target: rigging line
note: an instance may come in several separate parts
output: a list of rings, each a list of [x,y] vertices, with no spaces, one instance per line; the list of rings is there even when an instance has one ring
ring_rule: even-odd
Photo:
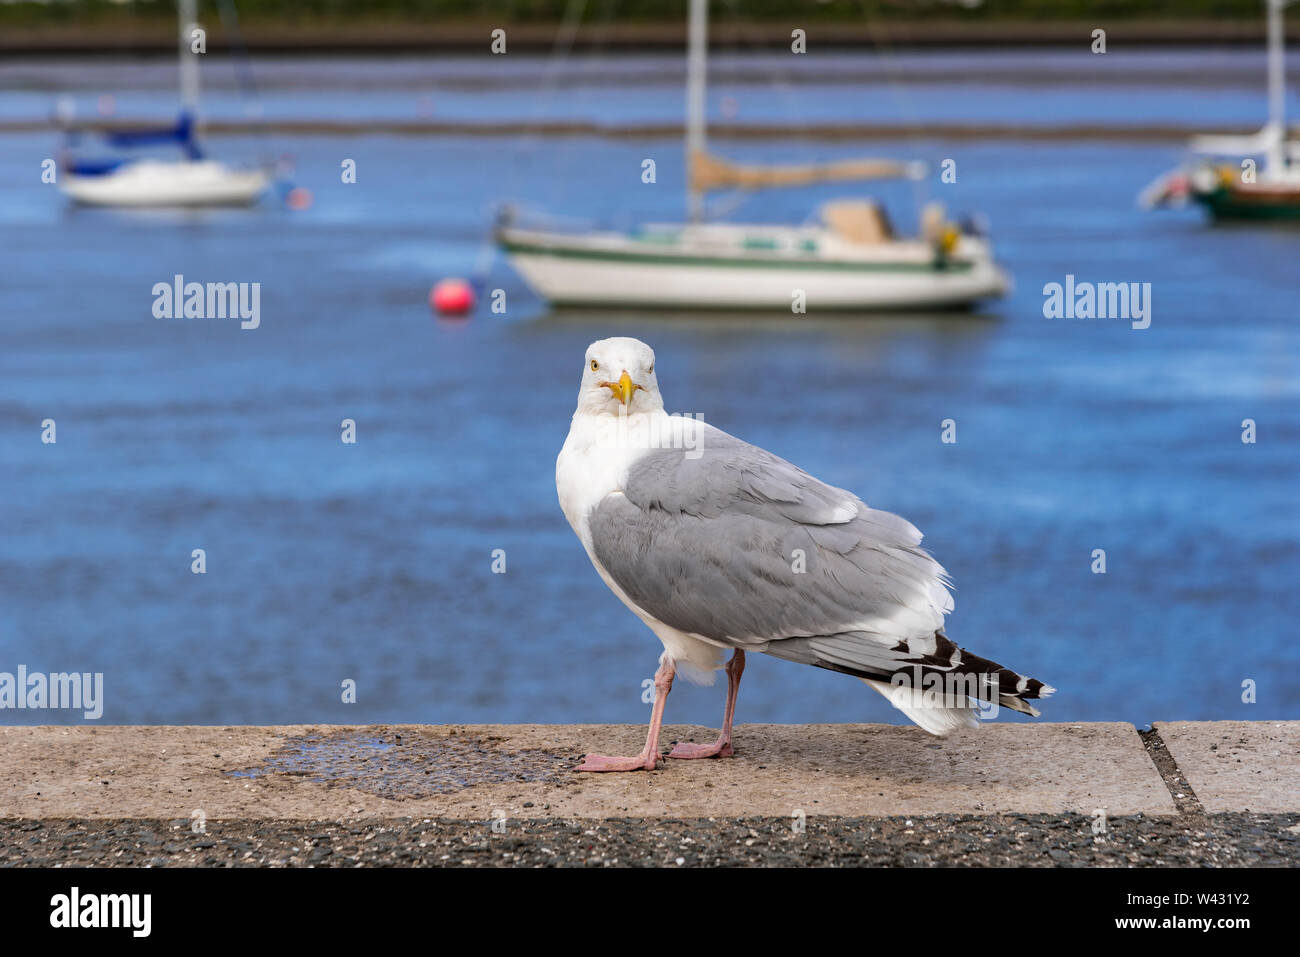
[[[906,137],[913,152],[919,152],[920,126],[914,119],[915,114],[905,94],[905,88],[886,35],[872,22],[869,26],[877,52],[885,62],[887,83],[907,129]],[[783,98],[792,116],[792,128],[797,133],[806,132],[812,125],[801,117],[799,103],[794,94],[789,72],[778,67],[770,82]],[[761,49],[760,42],[754,39],[756,34],[749,22],[742,19],[735,24],[743,40],[753,49]],[[928,197],[928,187],[923,181],[911,180],[914,204],[919,208],[924,198]],[[819,156],[810,145],[802,151],[809,162],[815,161]],[[727,6],[735,12],[739,11],[739,0],[725,0]],[[740,203],[734,203],[728,209],[733,211]],[[752,192],[743,192],[744,197],[752,196]],[[864,14],[867,3],[863,0]],[[805,135],[801,140],[807,142]]]
[[[614,21],[614,16],[619,0],[605,0],[600,19],[593,26],[592,54],[583,65],[584,80],[600,74],[596,72],[603,69],[608,70],[608,66],[602,67],[601,59],[606,56],[609,30]],[[612,212],[608,211],[600,218],[587,217],[587,221],[609,226],[622,231],[628,228],[630,215],[625,205],[612,207]],[[629,87],[636,92],[640,87],[635,79],[636,74],[634,69],[631,73],[633,80]],[[590,85],[583,83],[583,89],[591,89]],[[650,84],[655,83],[652,70]],[[628,84],[622,84],[625,89]]]
[[[774,67],[775,75],[769,78],[769,82],[782,98],[789,110],[795,130],[801,132],[807,131],[809,124],[800,118],[799,102],[793,93],[793,85],[789,79],[789,72],[778,67]],[[756,33],[753,29],[751,23],[742,18],[734,23],[743,41],[753,50],[766,53],[765,47],[761,45],[761,41],[755,39]],[[734,12],[740,12],[738,0],[725,0],[727,6]],[[807,137],[800,137],[803,141],[807,142]]]
[[[914,154],[921,152],[920,141],[922,133],[918,115],[906,91],[896,54],[890,41],[887,29],[883,29],[878,21],[880,11],[878,2],[873,4],[871,0],[861,0],[860,4],[866,26],[877,52],[884,66],[887,84],[903,122],[906,131],[904,136]],[[929,197],[928,178],[919,180],[911,180],[915,204],[918,210]],[[874,5],[874,17],[867,8]]]
[[[218,14],[225,32],[230,39],[236,77],[241,95],[246,105],[251,100],[256,108],[259,119],[262,121],[260,95],[253,73],[247,49],[240,30],[237,11],[232,0],[217,0]],[[265,122],[258,122],[257,127],[257,136],[260,140],[265,153],[270,154],[274,152],[270,134]]]
[[[539,95],[533,99],[531,112],[520,125],[520,132],[516,140],[516,162],[510,165],[504,192],[505,197],[511,196],[519,185],[520,167],[518,160],[523,153],[535,153],[541,138],[538,129],[543,108],[549,106],[556,89],[561,68],[570,55],[581,21],[586,9],[587,0],[569,0],[543,68]],[[494,231],[490,226],[481,245],[472,273],[474,285],[484,289],[498,251],[493,236]],[[491,214],[491,219],[496,220],[508,206],[499,200]],[[604,20],[608,20],[608,1]]]
[[[564,15],[557,29],[551,50],[544,64],[538,95],[533,98],[531,110],[520,125],[517,146],[519,153],[535,152],[541,139],[538,129],[541,124],[541,116],[554,97],[561,69],[569,57],[582,17],[585,12],[587,0],[568,0]],[[511,194],[519,183],[519,167],[517,163],[511,166],[506,193]]]
[[[769,84],[783,100],[791,117],[792,126],[796,133],[805,132],[809,125],[800,118],[799,102],[793,93],[793,87],[786,71],[776,67],[773,76],[769,76]],[[720,218],[730,214],[740,208],[754,196],[756,191],[739,189],[723,197],[715,206],[714,211],[705,210],[706,218]],[[767,52],[761,41],[755,39],[756,34],[751,24],[742,17],[733,22],[741,39],[752,51]],[[724,0],[733,13],[741,13],[738,0]],[[804,145],[803,156],[811,162],[815,157],[810,146]],[[806,144],[808,137],[799,135],[798,141]]]
[[[524,154],[535,154],[543,135],[537,131],[541,124],[541,115],[554,97],[562,68],[570,55],[581,20],[586,11],[587,0],[568,0],[564,15],[557,29],[551,48],[543,67],[537,95],[531,99],[531,111],[519,125],[519,132],[515,140],[515,162],[511,164],[502,189],[506,201],[497,203],[493,215],[499,215],[509,202],[520,182],[520,161]],[[609,0],[605,1],[602,22],[608,22],[610,15]]]
[[[587,0],[568,0],[564,16],[559,25],[544,67],[540,92],[534,99],[532,113],[525,120],[522,126],[525,137],[535,130],[543,106],[548,106],[554,95],[561,67],[570,55],[582,17],[585,12]]]
[[[885,77],[892,97],[910,137],[918,137],[921,131],[919,116],[907,93],[902,71],[898,64],[898,58],[890,39],[888,30],[879,22],[879,3],[871,0],[861,0],[860,4],[865,24],[885,69]],[[874,7],[874,17],[868,7]]]

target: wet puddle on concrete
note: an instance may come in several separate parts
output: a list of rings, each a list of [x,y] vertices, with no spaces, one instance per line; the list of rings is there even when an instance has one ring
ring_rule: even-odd
[[[277,775],[288,775],[331,786],[353,788],[393,800],[411,799],[456,792],[479,784],[560,780],[570,775],[574,758],[543,750],[504,750],[493,747],[489,740],[471,735],[414,735],[368,729],[302,735],[290,739],[260,766],[225,772],[230,776],[256,779]]]

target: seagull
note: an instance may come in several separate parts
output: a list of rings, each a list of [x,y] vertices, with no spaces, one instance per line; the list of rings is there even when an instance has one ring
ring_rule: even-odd
[[[675,676],[709,686],[723,668],[728,684],[721,734],[714,744],[676,743],[668,759],[731,758],[734,709],[748,651],[852,675],[882,694],[922,729],[939,737],[979,723],[979,715],[998,705],[1036,716],[1031,700],[1048,697],[1055,689],[960,648],[943,633],[944,616],[954,607],[946,571],[920,546],[921,532],[898,515],[871,508],[851,493],[824,483],[777,456],[694,418],[665,413],[652,348],[635,338],[617,337],[594,342],[586,351],[577,408],[555,468],[559,504],[605,585],[659,638],[664,648],[654,680],[655,693],[646,744],[638,756],[587,755],[575,771],[606,772],[656,769],[663,710]]]

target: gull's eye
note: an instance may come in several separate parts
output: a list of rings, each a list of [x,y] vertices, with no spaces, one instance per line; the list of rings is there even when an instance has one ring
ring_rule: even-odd
[[[648,370],[647,369],[648,374],[653,374],[654,370],[654,364],[653,362],[649,365]]]
[[[599,367],[599,362],[595,359],[590,360],[590,367],[592,371],[597,371]]]

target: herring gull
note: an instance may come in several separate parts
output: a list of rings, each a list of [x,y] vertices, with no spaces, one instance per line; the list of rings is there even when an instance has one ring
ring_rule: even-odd
[[[825,484],[787,461],[693,418],[667,415],[656,380],[653,350],[637,339],[618,337],[595,342],[587,349],[576,412],[555,469],[559,503],[603,581],[663,642],[647,741],[641,753],[627,758],[588,753],[578,771],[625,771],[655,768],[664,706],[675,676],[708,685],[724,667],[729,685],[720,736],[714,744],[678,743],[666,757],[684,759],[732,756],[732,722],[746,652],[757,652],[858,677],[929,733],[941,736],[977,724],[990,704],[1037,716],[1030,700],[1047,697],[1055,689],[960,648],[943,634],[944,616],[954,607],[945,570],[920,546],[921,532],[898,515],[869,507],[852,493]]]

